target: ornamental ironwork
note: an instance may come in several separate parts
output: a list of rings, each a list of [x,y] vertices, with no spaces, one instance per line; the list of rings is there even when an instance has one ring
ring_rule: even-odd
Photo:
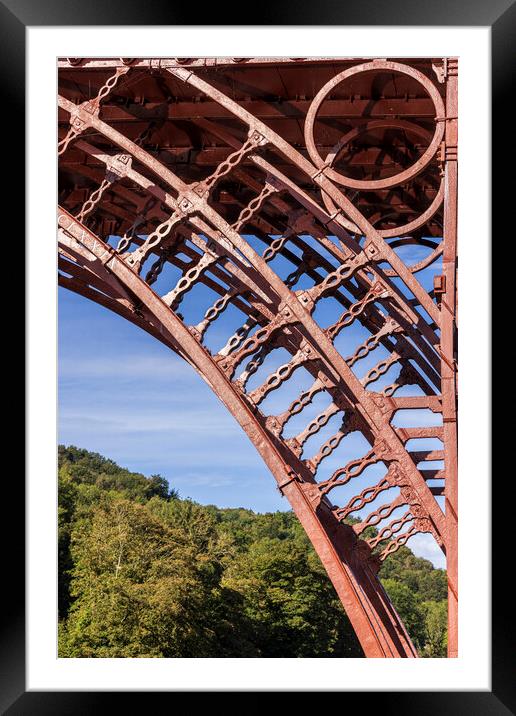
[[[251,440],[298,517],[330,577],[367,657],[417,657],[416,649],[377,576],[381,563],[418,533],[427,533],[445,553],[448,579],[449,657],[457,656],[457,368],[456,339],[457,197],[457,59],[259,58],[64,58],[59,60],[58,133],[59,190],[58,231],[59,284],[102,305],[142,328],[187,361],[211,387]],[[206,337],[230,306],[240,314],[240,325],[217,351],[207,346]],[[184,308],[201,283],[213,297],[196,323],[186,321]],[[365,449],[330,471],[350,435],[358,436]],[[280,412],[265,409],[270,393],[286,390],[290,403]],[[325,407],[298,430],[292,430],[315,400]],[[294,377],[302,371],[309,379],[309,386],[293,398]],[[267,369],[268,359],[280,350],[289,357],[274,369]],[[336,431],[316,446],[318,433],[330,423]],[[169,267],[177,278],[165,285]]]

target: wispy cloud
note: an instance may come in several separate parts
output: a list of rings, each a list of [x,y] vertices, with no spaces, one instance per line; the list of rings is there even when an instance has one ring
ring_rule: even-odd
[[[199,380],[193,368],[184,361],[173,354],[158,356],[150,356],[139,353],[131,354],[121,352],[119,356],[102,356],[74,357],[66,356],[59,358],[59,374],[61,379],[72,379],[76,381],[88,378],[121,378],[135,380],[178,379],[190,381]]]
[[[195,487],[209,486],[213,488],[233,486],[241,482],[236,475],[231,475],[228,473],[218,473],[210,470],[201,472],[186,472],[180,475],[175,481],[175,483],[179,489]]]
[[[420,533],[415,535],[408,540],[407,546],[418,556],[429,560],[436,567],[446,569],[446,559],[441,549],[432,536],[424,533]]]
[[[74,426],[83,429],[95,429],[99,428],[120,434],[173,433],[180,433],[191,437],[225,435],[232,420],[231,416],[220,416],[208,410],[187,409],[186,404],[180,412],[173,409],[163,411],[139,411],[135,413],[128,413],[122,410],[112,409],[104,409],[101,416],[94,412],[89,413],[87,408],[76,411],[65,408],[59,411],[59,421],[69,427]]]

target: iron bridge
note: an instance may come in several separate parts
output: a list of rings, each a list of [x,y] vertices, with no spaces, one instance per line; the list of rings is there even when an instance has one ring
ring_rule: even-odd
[[[448,583],[449,657],[457,657],[457,358],[456,354],[457,62],[455,58],[402,59],[258,57],[254,58],[63,58],[59,60],[58,133],[59,191],[58,217],[59,284],[117,313],[155,337],[192,366],[241,425],[297,515],[329,575],[367,657],[417,657],[416,649],[377,576],[381,562],[420,532],[435,540],[446,556]],[[212,328],[226,311],[239,315],[238,326],[216,350],[206,341]],[[328,471],[352,433],[366,448]],[[275,390],[291,396],[282,412],[266,410],[267,398]],[[288,387],[301,372],[309,383],[293,400]],[[317,435],[331,420],[336,432],[317,444]],[[188,302],[195,306],[199,320],[186,321]],[[323,406],[316,417],[302,419],[314,404]],[[210,302],[200,306],[197,290],[201,285]]]

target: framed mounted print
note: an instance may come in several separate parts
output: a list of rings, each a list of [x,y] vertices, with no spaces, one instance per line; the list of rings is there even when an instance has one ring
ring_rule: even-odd
[[[25,632],[9,637],[26,646],[18,660],[5,657],[7,713],[80,711],[127,691],[166,698],[168,691],[344,691],[383,702],[394,690],[398,711],[506,713],[511,704],[503,633],[490,623],[490,555],[489,290],[490,236],[490,91],[504,92],[506,39],[514,29],[512,8],[494,18],[457,6],[428,25],[428,7],[407,17],[393,5],[371,25],[363,7],[319,14],[304,5],[302,26],[278,12],[268,25],[189,25],[186,17],[112,6],[93,16],[86,6],[73,19],[64,3],[41,19],[42,6],[5,10],[6,44],[18,89],[24,85],[19,56],[26,47],[28,352],[27,589]]]

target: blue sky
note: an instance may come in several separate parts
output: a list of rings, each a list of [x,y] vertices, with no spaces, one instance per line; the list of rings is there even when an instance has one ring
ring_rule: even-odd
[[[147,474],[160,473],[184,496],[205,504],[215,504],[222,507],[245,507],[260,512],[289,509],[289,505],[276,488],[274,480],[242,430],[209,388],[189,366],[155,339],[115,314],[65,289],[59,288],[59,442],[92,450],[112,459],[122,466]],[[297,371],[285,390],[274,391],[261,406],[266,414],[275,414],[285,409],[296,394],[310,386],[313,380],[303,368]],[[364,455],[369,445],[355,432],[322,465],[317,479],[324,479],[349,460]],[[211,350],[218,350],[240,323],[241,313],[230,308],[207,333],[207,343]],[[207,289],[196,287],[180,309],[188,323],[196,323],[216,296]],[[442,553],[433,540],[425,535],[416,535],[408,545],[417,553],[433,561],[436,566],[444,566]],[[284,436],[290,437],[304,428],[327,404],[321,395],[311,407],[289,421]],[[335,345],[347,356],[367,335],[357,322],[339,336]],[[259,385],[266,375],[288,360],[288,354],[280,349],[269,356],[259,373],[248,382],[249,390]],[[306,443],[303,457],[309,457],[339,428],[339,416],[335,416],[320,432]],[[343,309],[326,300],[316,317],[325,326],[337,319]],[[175,284],[180,274],[171,269],[152,287],[162,294]],[[334,489],[332,497],[340,506],[366,485]],[[357,364],[356,373],[360,378],[387,353],[377,350],[372,357]],[[272,266],[283,278],[294,269],[290,263],[281,258]],[[428,289],[439,263],[417,275]],[[383,468],[382,464],[369,468],[366,482],[377,482]],[[395,377],[396,369],[375,384],[375,389],[388,385]],[[398,415],[397,424],[411,423],[414,415]],[[418,246],[410,255],[411,260],[418,260]],[[435,424],[435,415],[428,418]]]

